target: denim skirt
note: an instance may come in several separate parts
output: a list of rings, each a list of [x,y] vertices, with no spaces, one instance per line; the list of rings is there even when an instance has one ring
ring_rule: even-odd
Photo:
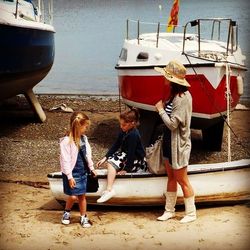
[[[76,183],[76,185],[72,190],[69,185],[69,181],[67,177],[64,173],[62,173],[63,183],[63,189],[65,194],[68,195],[72,196],[73,195],[81,195],[86,193],[87,179],[86,163],[83,161],[81,155],[80,157],[80,153],[78,153],[77,161],[75,166],[72,172],[72,175]]]

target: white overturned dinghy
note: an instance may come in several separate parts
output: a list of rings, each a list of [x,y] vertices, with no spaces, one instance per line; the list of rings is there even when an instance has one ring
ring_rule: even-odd
[[[197,203],[212,202],[237,202],[250,200],[250,159],[244,159],[242,160],[221,163],[203,164],[199,164],[189,165],[188,170],[189,177],[195,192]],[[104,203],[98,203],[98,205],[162,205],[165,203],[166,181],[166,175],[156,175],[149,173],[138,173],[128,174],[121,176],[117,176],[114,186],[116,194],[112,199]],[[63,192],[62,176],[60,172],[57,172],[48,174],[48,178],[51,191],[56,200],[61,201],[66,201],[67,196]],[[97,204],[96,201],[106,188],[107,169],[98,169],[99,187],[98,191],[95,193],[87,193],[88,204]],[[181,188],[178,188],[178,195],[177,204],[181,204],[183,201]]]

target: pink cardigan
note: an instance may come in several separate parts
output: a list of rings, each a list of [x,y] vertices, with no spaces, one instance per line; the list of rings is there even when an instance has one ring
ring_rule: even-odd
[[[60,160],[61,170],[68,178],[69,179],[73,178],[72,176],[72,172],[74,167],[76,163],[79,150],[75,144],[74,142],[70,143],[69,136],[64,136],[66,137],[60,138]],[[90,170],[94,170],[94,165],[92,159],[92,151],[90,145],[88,141],[87,136],[84,135],[84,139],[86,144],[86,157],[88,165],[90,169]]]

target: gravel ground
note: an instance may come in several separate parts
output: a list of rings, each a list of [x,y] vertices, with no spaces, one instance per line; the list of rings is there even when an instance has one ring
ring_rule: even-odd
[[[59,152],[58,139],[63,136],[65,131],[68,127],[69,120],[71,113],[64,112],[60,109],[51,111],[52,107],[59,106],[63,103],[72,109],[85,111],[90,117],[92,124],[88,134],[89,139],[93,152],[93,160],[95,162],[101,159],[113,141],[119,129],[118,122],[119,111],[125,109],[124,105],[120,103],[118,97],[111,96],[105,97],[91,96],[54,96],[42,95],[38,97],[48,119],[43,123],[38,123],[25,98],[21,96],[8,100],[0,104],[0,172],[0,179],[6,181],[23,181],[46,182],[48,172],[60,171],[59,162]],[[237,110],[232,113],[231,125],[237,136],[232,135],[232,160],[235,160],[250,157],[248,152],[250,147],[250,131],[249,127],[250,117],[250,110]],[[202,148],[201,134],[197,131],[192,131],[193,148],[191,155],[190,163],[198,163],[221,162],[227,160],[227,130],[225,125],[224,139],[221,152],[209,152]]]

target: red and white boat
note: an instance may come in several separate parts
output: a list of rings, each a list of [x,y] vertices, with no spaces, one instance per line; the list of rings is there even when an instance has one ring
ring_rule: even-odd
[[[158,116],[155,111],[155,103],[161,99],[166,101],[169,96],[169,88],[164,77],[154,70],[154,66],[165,67],[170,60],[177,60],[183,63],[187,70],[186,80],[191,84],[190,91],[193,98],[192,128],[201,129],[203,134],[203,139],[208,148],[215,150],[220,150],[222,141],[224,121],[227,116],[228,109],[233,110],[239,101],[240,96],[243,92],[243,79],[246,68],[244,63],[245,58],[238,44],[238,27],[236,22],[230,19],[218,18],[210,18],[208,19],[199,19],[186,23],[181,32],[168,33],[166,32],[160,32],[161,26],[159,23],[155,25],[157,31],[153,33],[142,33],[141,35],[139,31],[152,24],[135,21],[127,20],[127,35],[122,48],[116,68],[118,70],[119,88],[120,94],[124,103],[141,109],[141,127],[143,140],[145,145],[150,143],[157,124]],[[130,38],[131,28],[131,22],[135,22],[137,34],[137,38]],[[175,31],[180,28],[176,27]]]

